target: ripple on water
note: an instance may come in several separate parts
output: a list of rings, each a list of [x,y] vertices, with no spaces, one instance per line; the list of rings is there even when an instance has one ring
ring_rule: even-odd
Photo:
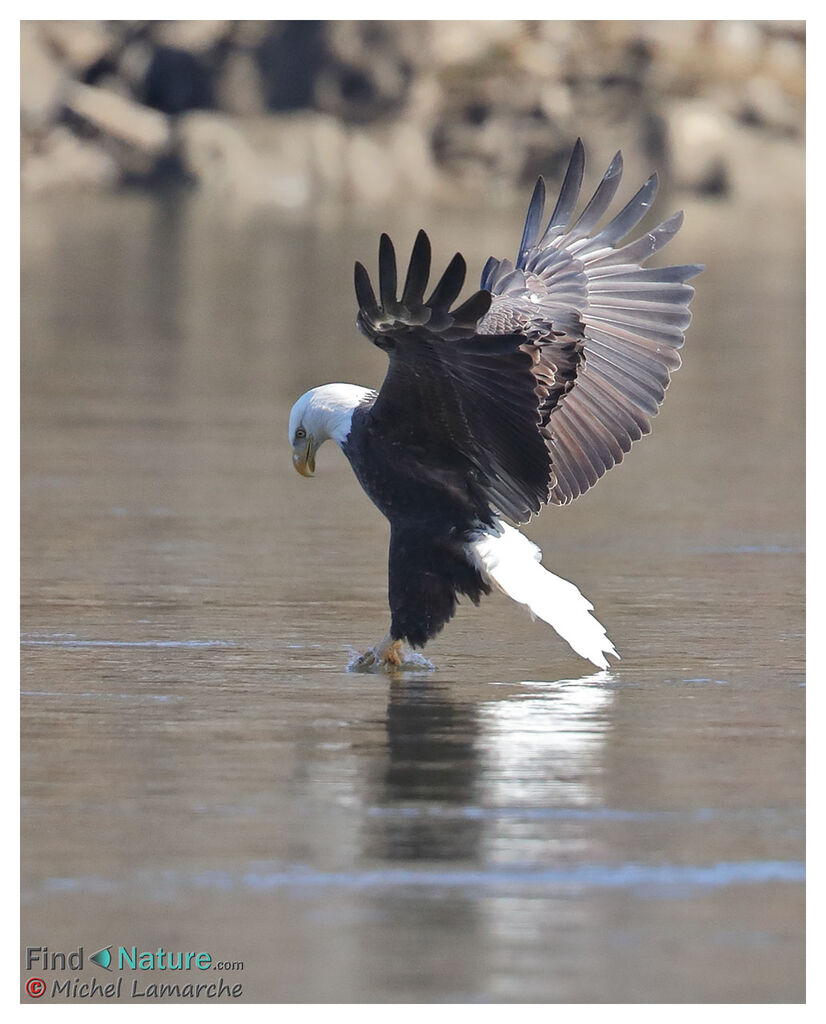
[[[542,888],[550,896],[555,890],[624,889],[637,896],[689,897],[698,890],[771,883],[802,883],[805,879],[805,864],[801,861],[762,860],[758,861],[722,862],[707,865],[667,864],[652,865],[630,862],[615,865],[587,864],[556,868],[498,865],[493,868],[433,870],[398,868],[344,871],[322,871],[303,865],[270,865],[259,863],[239,872],[220,869],[191,872],[165,871],[140,873],[139,879],[112,880],[96,876],[49,878],[41,885],[39,895],[95,893],[114,894],[137,883],[148,898],[163,899],[189,891],[239,892],[244,891],[263,892],[281,890],[305,893],[333,889],[347,891],[401,889],[470,889],[480,893]],[[37,898],[30,892],[27,902]]]

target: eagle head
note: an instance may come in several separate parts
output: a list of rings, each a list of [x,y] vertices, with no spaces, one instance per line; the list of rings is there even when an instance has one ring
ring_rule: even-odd
[[[292,450],[292,458],[295,469],[304,476],[310,477],[314,474],[316,451],[326,440],[331,439],[341,446],[345,443],[349,434],[353,412],[366,398],[375,394],[365,388],[349,384],[330,384],[312,389],[301,396],[292,408],[289,423],[289,439]]]

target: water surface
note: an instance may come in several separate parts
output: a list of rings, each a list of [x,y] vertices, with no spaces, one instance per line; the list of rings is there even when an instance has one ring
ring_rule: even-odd
[[[285,433],[290,404],[305,388],[334,379],[377,385],[385,358],[354,330],[353,259],[373,262],[379,230],[389,230],[404,250],[420,225],[431,229],[437,264],[460,246],[473,267],[516,248],[521,211],[321,212],[309,220],[228,216],[192,199],[129,197],[45,203],[23,210],[23,944],[92,951],[107,944],[214,952],[216,959],[241,960],[244,999],[260,1001],[797,1001],[803,1000],[803,211],[694,203],[669,254],[675,262],[704,260],[685,357],[651,437],[571,508],[549,510],[527,529],[552,569],[588,594],[624,658],[611,673],[595,673],[548,630],[500,595],[460,613],[428,651],[438,670],[389,678],[345,672],[352,651],[373,644],[386,630],[386,528],[331,445],[322,450],[312,482],[293,473]]]

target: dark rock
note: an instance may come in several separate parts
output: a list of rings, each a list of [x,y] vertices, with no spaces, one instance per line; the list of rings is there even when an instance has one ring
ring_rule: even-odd
[[[317,77],[327,58],[327,54],[322,23],[310,21],[293,21],[274,26],[254,52],[263,81],[264,95],[267,108],[273,111],[289,111],[302,109],[312,105]]]
[[[208,109],[215,105],[211,70],[204,59],[184,50],[160,46],[154,49],[142,86],[140,98],[146,105],[166,114],[175,115],[191,110]]]

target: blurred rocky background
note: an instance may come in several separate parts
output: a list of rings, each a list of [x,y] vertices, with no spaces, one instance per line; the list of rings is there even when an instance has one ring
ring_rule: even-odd
[[[559,175],[577,135],[583,135],[592,165],[605,164],[620,145],[635,181],[656,166],[675,188],[717,196],[802,194],[804,159],[805,31],[804,22],[684,21],[313,22],[309,21],[33,21],[21,23],[22,187],[28,197],[80,189],[159,188],[181,183],[228,200],[298,209],[329,198],[382,205],[410,195],[460,203],[480,193],[523,191],[539,173]]]

